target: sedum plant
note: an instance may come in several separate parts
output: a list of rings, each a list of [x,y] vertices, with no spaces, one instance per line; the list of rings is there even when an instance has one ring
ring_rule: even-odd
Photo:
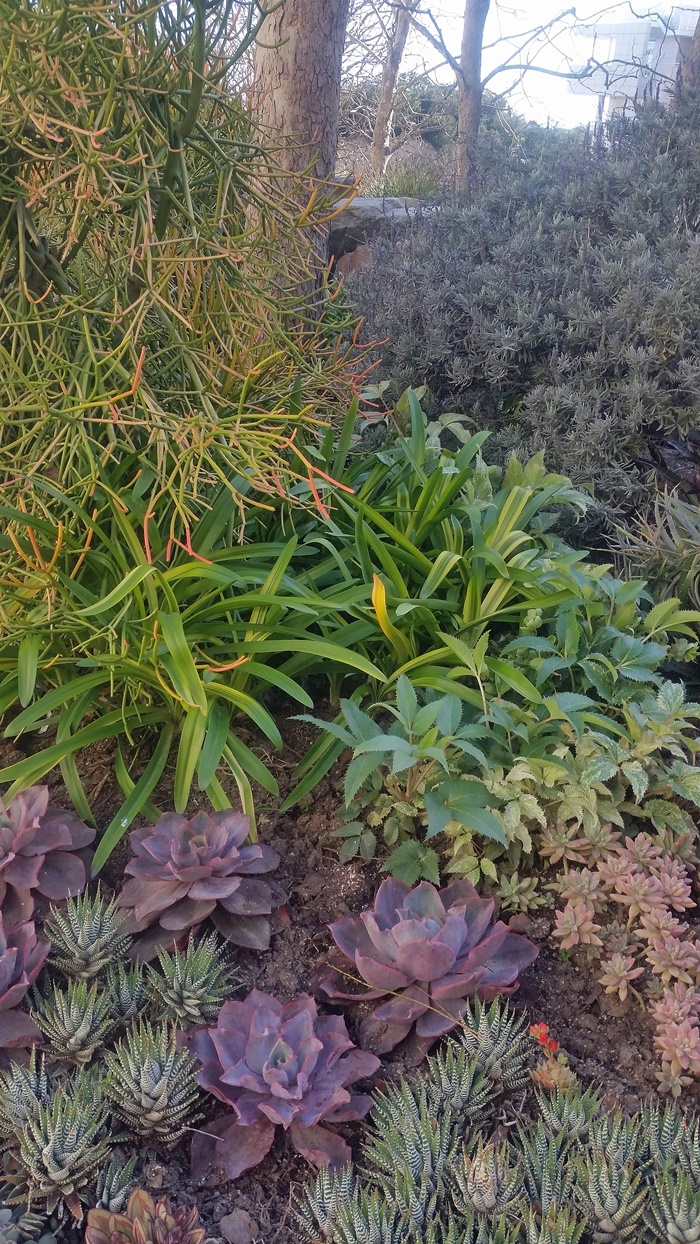
[[[134,855],[125,867],[128,878],[117,902],[127,914],[126,930],[144,934],[136,948],[140,959],[152,958],[159,948],[169,948],[188,931],[210,917],[223,936],[234,943],[260,950],[268,948],[270,936],[269,916],[281,900],[262,876],[274,870],[280,859],[269,846],[247,841],[250,826],[248,818],[231,810],[211,813],[199,812],[190,820],[174,812],[162,815],[154,827],[136,830],[129,836]]]
[[[80,894],[87,884],[86,864],[90,861],[91,853],[86,851],[94,839],[95,830],[86,825],[75,813],[49,806],[49,792],[46,786],[32,786],[16,796],[7,804],[0,800],[0,907],[6,921],[17,923],[29,920],[33,914],[35,894],[56,901]]]
[[[68,976],[88,980],[102,973],[109,965],[123,957],[130,948],[131,940],[121,929],[125,917],[118,914],[116,900],[104,901],[99,888],[93,898],[86,893],[74,900],[69,899],[64,910],[52,906],[44,927],[52,946],[52,962]]]
[[[677,1096],[700,1074],[700,944],[682,917],[695,906],[691,888],[695,869],[693,839],[682,817],[677,824],[682,833],[673,833],[661,819],[655,834],[640,832],[621,841],[618,834],[593,860],[590,841],[582,835],[577,850],[578,862],[591,864],[591,868],[572,868],[550,885],[567,902],[556,914],[552,935],[563,950],[578,950],[601,959],[600,984],[621,1004],[630,1006],[633,998],[644,1004],[641,992],[646,977],[656,1031],[654,1041],[663,1065],[658,1075],[661,1090]],[[617,922],[605,920],[611,910],[621,911],[626,917],[622,950]]]
[[[88,1212],[85,1236],[86,1244],[204,1244],[205,1230],[200,1224],[198,1212],[195,1207],[188,1210],[183,1207],[171,1208],[167,1199],[157,1201],[144,1190],[139,1188],[132,1192],[124,1212],[113,1211],[106,1207],[98,1206]]]
[[[195,1061],[187,1049],[178,1048],[175,1029],[167,1025],[155,1027],[140,1019],[138,1024],[131,1027],[105,1059],[105,1090],[115,1117],[123,1121],[132,1135],[148,1140],[167,1149],[171,1149],[200,1115],[197,1109],[199,1095],[193,1076]]]
[[[480,896],[465,878],[440,891],[425,880],[415,887],[389,877],[378,888],[373,909],[330,925],[331,933],[344,958],[337,957],[330,969],[319,976],[319,988],[329,999],[360,1001],[387,998],[360,1023],[360,1044],[384,1054],[411,1034],[412,1055],[419,1060],[439,1036],[453,1028],[467,1011],[467,998],[477,994],[486,999],[516,990],[520,973],[538,956],[534,944],[499,921],[493,925],[494,901]],[[358,977],[370,987],[362,992],[348,992],[348,984]]]
[[[646,1107],[642,1115],[629,1118],[607,1109],[600,1095],[575,1083],[553,1095],[521,1084],[511,1089],[492,1081],[490,1099],[474,1110],[459,1098],[468,1035],[472,1051],[477,1041],[473,1030],[449,1039],[446,1046],[458,1049],[451,1062],[453,1076],[445,1075],[445,1062],[429,1056],[421,1080],[402,1080],[376,1094],[356,1165],[321,1172],[297,1200],[296,1216],[306,1238],[336,1244],[360,1244],[365,1241],[466,1244],[690,1244],[700,1237],[700,1144],[696,1121],[672,1108]],[[505,1034],[511,1017],[506,1005],[498,1008],[498,1028]],[[477,1099],[479,1071],[475,1059],[471,1064]],[[518,1125],[503,1128],[516,1112]]]
[[[313,998],[305,994],[284,1005],[266,993],[254,989],[244,1001],[228,1001],[220,1012],[216,1027],[194,1029],[189,1041],[201,1065],[196,1077],[199,1084],[231,1108],[233,1112],[199,1130],[193,1141],[192,1160],[194,1172],[201,1175],[213,1164],[222,1168],[231,1180],[261,1161],[272,1146],[278,1125],[288,1131],[294,1147],[316,1165],[341,1165],[349,1158],[349,1147],[332,1125],[362,1118],[369,1107],[369,1097],[352,1092],[349,1086],[379,1070],[379,1058],[354,1047],[341,1016],[319,1015]]]

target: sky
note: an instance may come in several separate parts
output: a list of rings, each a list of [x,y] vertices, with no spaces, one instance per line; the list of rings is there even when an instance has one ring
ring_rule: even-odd
[[[595,119],[598,97],[588,94],[573,93],[567,80],[531,70],[508,96],[508,101],[515,110],[530,120],[567,126],[585,125]],[[593,5],[590,1],[577,6],[574,14],[551,28],[550,33],[539,42],[536,64],[549,70],[566,71],[585,62],[592,45],[575,34],[573,28],[577,23],[586,24],[598,19],[607,22],[628,22],[653,10],[648,4],[637,3],[633,6],[625,0],[605,6],[603,0]],[[565,10],[566,0],[492,0],[485,33],[483,66],[485,75],[503,63],[520,42],[517,35],[550,22]],[[449,42],[448,47],[458,53],[464,0],[437,0],[430,6]],[[439,59],[436,52],[415,41],[408,54],[416,67],[422,63],[432,68]],[[488,87],[498,92],[512,86],[519,75],[504,73],[494,78]],[[452,72],[444,66],[435,76],[448,80]],[[668,12],[671,8],[661,4],[652,8]],[[691,0],[687,7],[700,7]]]

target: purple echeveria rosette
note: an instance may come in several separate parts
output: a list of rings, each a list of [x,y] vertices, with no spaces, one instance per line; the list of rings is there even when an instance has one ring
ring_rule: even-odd
[[[468,996],[478,995],[483,1001],[516,990],[520,973],[536,959],[539,949],[527,938],[510,930],[502,921],[492,924],[494,901],[481,897],[468,880],[459,880],[441,890],[424,881],[413,889],[406,883],[390,877],[379,886],[373,909],[330,925],[331,933],[345,960],[337,958],[330,970],[322,972],[317,986],[329,999],[361,1002],[393,995],[371,1012],[360,1024],[360,1045],[383,1054],[410,1035],[414,1061],[422,1058],[436,1039],[456,1025],[465,1012]],[[370,988],[360,992],[351,991],[353,977],[362,979]]]
[[[202,1063],[196,1081],[233,1109],[234,1118],[229,1115],[206,1126],[193,1140],[192,1159],[194,1174],[202,1174],[213,1164],[221,1167],[232,1180],[261,1161],[271,1147],[278,1126],[287,1130],[296,1149],[317,1165],[342,1165],[350,1159],[349,1146],[329,1125],[362,1119],[371,1105],[370,1097],[351,1092],[349,1086],[375,1073],[381,1062],[375,1055],[355,1048],[341,1016],[319,1015],[313,997],[304,994],[286,1005],[256,989],[243,1001],[230,1001],[221,1009],[216,1027],[191,1030],[187,1042]]]
[[[73,812],[49,806],[48,787],[36,786],[19,793],[7,807],[0,799],[0,906],[6,923],[18,925],[32,919],[36,892],[54,903],[79,894],[85,889],[91,854],[87,849],[95,838],[95,830],[87,825]]]
[[[42,1042],[41,1033],[29,1015],[16,1009],[41,970],[50,950],[50,943],[37,937],[34,922],[26,922],[12,926],[5,923],[0,912],[0,1047],[5,1048],[27,1047]]]
[[[152,958],[158,948],[174,945],[188,931],[210,916],[222,935],[235,944],[259,950],[267,949],[270,938],[270,914],[286,897],[258,875],[274,871],[280,859],[272,849],[260,843],[246,843],[250,823],[244,815],[229,810],[213,813],[199,812],[190,820],[174,812],[163,815],[154,827],[135,830],[129,837],[134,854],[124,870],[129,875],[119,899],[119,906],[130,910],[124,930],[136,934],[149,930],[136,946],[140,959]]]

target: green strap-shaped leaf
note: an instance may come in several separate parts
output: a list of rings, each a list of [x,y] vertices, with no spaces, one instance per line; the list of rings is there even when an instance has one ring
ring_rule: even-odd
[[[160,779],[168,759],[174,730],[173,724],[168,722],[163,725],[156,746],[145,770],[100,839],[93,859],[91,872],[93,877],[98,873],[134,819],[143,809]]]
[[[40,644],[40,638],[39,634],[27,635],[20,643],[18,653],[18,692],[21,706],[26,707],[33,698],[36,682]]]
[[[207,719],[197,707],[187,710],[182,724],[177,755],[174,783],[174,803],[175,811],[181,814],[185,812],[189,799],[193,777],[202,751],[206,730]]]
[[[142,565],[134,568],[127,574],[120,584],[111,591],[106,597],[99,599],[93,604],[86,608],[79,609],[75,611],[78,616],[92,616],[107,612],[129,595],[139,584],[154,573],[154,567],[150,565]]]
[[[157,616],[163,640],[172,659],[168,666],[168,670],[174,689],[186,705],[197,708],[205,715],[209,709],[205,690],[195,665],[184,631],[180,615],[159,610]]]

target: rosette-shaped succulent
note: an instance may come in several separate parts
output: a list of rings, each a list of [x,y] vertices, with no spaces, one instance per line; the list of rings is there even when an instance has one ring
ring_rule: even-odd
[[[258,950],[267,949],[270,937],[269,914],[284,898],[280,891],[275,895],[270,884],[258,876],[273,871],[280,859],[272,849],[259,843],[244,843],[250,828],[246,816],[227,810],[210,814],[200,811],[190,820],[176,813],[164,814],[153,828],[138,829],[129,836],[134,855],[124,870],[130,876],[120,897],[118,906],[131,909],[122,930],[134,934],[149,929],[148,935],[138,941],[136,951],[140,959],[152,958],[158,949],[170,949],[189,930],[210,916],[223,936],[233,943]]]
[[[29,1015],[15,1009],[24,997],[28,989],[39,973],[46,959],[50,947],[48,942],[37,938],[33,921],[11,926],[5,926],[0,912],[0,1047],[24,1047],[41,1041],[41,1034]]]
[[[205,1230],[200,1224],[197,1208],[171,1208],[167,1199],[156,1202],[144,1189],[138,1189],[131,1194],[125,1213],[111,1212],[105,1208],[91,1209],[88,1214],[85,1236],[86,1244],[204,1244]]]
[[[0,907],[7,922],[18,924],[31,918],[34,907],[34,891],[53,901],[59,901],[81,893],[86,884],[86,866],[90,861],[90,854],[84,851],[94,839],[95,831],[80,820],[75,813],[50,807],[48,787],[35,786],[28,789],[15,797],[7,807],[0,799]]]
[[[423,1056],[438,1037],[455,1026],[466,1011],[466,997],[476,995],[486,1002],[498,994],[511,994],[517,987],[518,976],[538,955],[535,944],[500,922],[492,924],[494,901],[480,897],[474,887],[464,878],[439,891],[431,884],[423,881],[413,889],[406,883],[390,877],[379,886],[373,909],[330,925],[332,936],[345,957],[320,976],[318,986],[329,998],[356,1001],[393,996],[368,1015],[359,1028],[361,1046],[383,1053],[392,1049],[415,1028],[412,1044],[415,1060]],[[371,988],[362,992],[347,992],[352,978],[361,977]]]
[[[294,1147],[316,1165],[340,1166],[350,1159],[349,1146],[326,1125],[357,1120],[365,1115],[371,1103],[369,1097],[352,1093],[347,1086],[375,1073],[381,1063],[375,1055],[354,1048],[342,1017],[319,1015],[314,999],[306,994],[285,1005],[263,992],[253,990],[244,1001],[228,1001],[220,1012],[216,1027],[193,1029],[186,1039],[203,1066],[196,1076],[198,1083],[233,1108],[235,1115],[218,1119],[198,1131],[193,1140],[192,1161],[195,1174],[204,1173],[211,1164],[221,1167],[231,1180],[255,1165],[269,1152],[278,1125],[288,1130]]]

